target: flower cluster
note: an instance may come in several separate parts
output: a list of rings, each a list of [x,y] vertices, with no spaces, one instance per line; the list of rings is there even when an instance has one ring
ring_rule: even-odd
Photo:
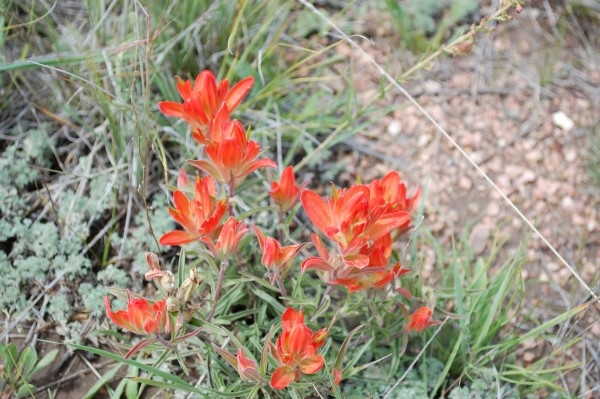
[[[313,191],[307,190],[302,193],[301,202],[308,217],[318,230],[326,236],[334,251],[330,252],[317,234],[312,234],[312,240],[320,256],[307,258],[302,265],[302,270],[317,269],[324,272],[324,278],[328,283],[346,286],[350,292],[373,288],[381,288],[397,277],[408,272],[398,262],[390,266],[393,239],[408,229],[410,222],[410,213],[420,197],[420,190],[411,199],[406,196],[406,188],[397,172],[390,172],[381,180],[375,180],[369,185],[356,185],[348,189],[339,189],[332,185],[332,195],[325,200]]]
[[[287,308],[282,317],[282,332],[276,342],[275,351],[275,357],[280,365],[273,373],[271,379],[271,386],[276,389],[282,389],[286,387],[291,383],[300,379],[301,373],[308,374],[313,374],[319,371],[324,365],[324,359],[322,355],[318,354],[318,349],[323,346],[328,333],[326,329],[324,328],[314,333],[304,323],[304,315],[302,311],[297,311],[291,308]]]
[[[410,213],[418,205],[420,190],[410,197],[398,173],[392,172],[367,184],[357,184],[346,189],[331,186],[331,195],[325,198],[297,183],[292,165],[282,169],[279,181],[271,181],[270,198],[280,222],[273,228],[278,238],[268,236],[253,222],[246,221],[238,206],[235,191],[247,176],[261,168],[276,168],[276,163],[268,158],[259,158],[262,150],[239,121],[231,118],[231,114],[254,85],[253,77],[245,78],[231,88],[227,80],[218,82],[211,72],[203,70],[193,82],[177,78],[177,89],[184,102],[160,101],[159,108],[165,115],[182,119],[189,125],[192,137],[199,145],[199,158],[188,162],[200,172],[193,180],[181,168],[168,213],[182,228],[166,232],[158,239],[162,246],[195,246],[189,253],[199,255],[215,266],[220,262],[216,284],[202,284],[211,294],[208,299],[202,297],[201,280],[196,270],[202,267],[198,261],[189,269],[189,278],[179,269],[178,278],[160,266],[157,254],[148,253],[146,279],[154,281],[161,295],[159,300],[151,301],[128,291],[126,309],[113,312],[106,297],[106,314],[113,323],[134,333],[149,336],[133,347],[125,357],[156,341],[172,349],[181,341],[199,333],[202,327],[190,333],[185,332],[186,327],[218,317],[217,307],[228,267],[236,262],[247,267],[254,260],[263,264],[271,283],[279,288],[280,300],[287,305],[281,319],[281,332],[273,346],[271,339],[274,329],[268,334],[261,352],[260,366],[247,349],[236,340],[237,351],[235,356],[211,340],[214,350],[236,369],[242,381],[266,385],[279,391],[300,380],[302,376],[317,374],[325,366],[325,356],[319,352],[329,338],[328,327],[313,332],[304,321],[304,312],[291,306],[297,299],[288,296],[285,286],[297,257],[310,243],[292,241],[289,227],[300,201],[305,213],[317,232],[310,235],[318,256],[309,256],[302,262],[300,270],[317,269],[327,284],[345,286],[349,292],[386,288],[395,278],[409,272],[394,260],[393,243],[410,228]],[[440,322],[431,319],[433,310],[423,306],[410,315],[404,310],[404,329],[400,328],[399,334],[417,333]],[[240,259],[241,240],[250,229],[254,232],[262,257],[256,250],[250,259]],[[334,384],[339,384],[344,374],[340,363],[348,344],[344,344],[336,362],[330,368]],[[397,291],[410,300],[410,291],[397,287]],[[277,367],[268,372],[269,356]],[[183,255],[178,264],[183,268],[186,259]],[[166,340],[163,335],[169,333],[172,339]],[[296,281],[293,293],[300,287]]]

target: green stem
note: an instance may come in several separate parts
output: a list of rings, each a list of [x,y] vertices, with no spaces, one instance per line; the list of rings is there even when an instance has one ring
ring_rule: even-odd
[[[284,245],[284,236],[285,238],[284,230],[285,216],[282,208],[280,206],[279,208],[279,213],[278,211],[279,218],[278,235],[279,241],[281,245]]]
[[[229,182],[229,189],[228,208],[228,212],[229,216],[233,216],[233,206],[232,201],[231,201],[234,196],[235,192],[235,187],[234,178],[232,175],[231,178]]]
[[[284,300],[286,306],[289,306],[288,299],[287,301],[288,296],[285,288],[283,282],[283,280],[279,271],[275,271],[274,274],[274,278],[278,286],[281,295],[283,300]]]
[[[225,272],[228,266],[228,262],[224,260],[221,263],[218,275],[217,285],[216,287],[213,306],[207,318],[207,321],[210,322],[215,314],[217,305],[220,298],[222,287]]]

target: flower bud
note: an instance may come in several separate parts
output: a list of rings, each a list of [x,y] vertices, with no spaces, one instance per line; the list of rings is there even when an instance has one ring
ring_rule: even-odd
[[[182,305],[188,302],[194,292],[201,282],[200,278],[196,276],[195,272],[195,268],[190,270],[190,276],[184,280],[182,284],[179,288],[176,296],[180,304]]]

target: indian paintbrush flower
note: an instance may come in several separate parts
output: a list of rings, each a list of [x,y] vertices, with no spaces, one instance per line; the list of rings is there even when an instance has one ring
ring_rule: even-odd
[[[236,220],[234,217],[230,216],[222,227],[216,242],[214,242],[210,237],[206,236],[202,237],[201,241],[210,249],[211,255],[218,259],[223,259],[234,255],[237,251],[238,245],[241,238],[248,230],[245,224]]]
[[[276,271],[283,275],[287,272],[290,264],[298,253],[304,246],[306,244],[297,244],[286,246],[281,246],[277,240],[271,237],[266,237],[259,228],[255,226],[251,226],[257,236],[261,250],[263,254],[262,259],[262,263],[267,269],[271,269]]]
[[[304,315],[302,311],[297,311],[292,308],[287,308],[282,317],[282,333],[277,339],[274,351],[275,356],[280,365],[272,374],[270,384],[273,389],[284,389],[291,383],[300,379],[301,373],[306,374],[313,374],[319,371],[324,365],[324,359],[322,355],[318,354],[318,348],[324,343],[324,332],[319,331],[316,335],[304,324]]]
[[[189,80],[184,81],[177,76],[177,89],[183,100],[183,103],[168,101],[158,102],[159,108],[165,115],[184,119],[191,127],[192,137],[201,144],[207,144],[211,141],[207,136],[207,128],[219,110],[225,105],[228,113],[233,111],[254,85],[254,79],[249,77],[242,80],[229,89],[229,80],[223,80],[217,84],[216,78],[211,71],[204,70],[196,78],[194,84]]]
[[[280,208],[284,212],[286,212],[292,208],[299,201],[300,192],[306,184],[299,186],[296,183],[294,174],[294,170],[292,166],[287,166],[283,171],[279,182],[273,181],[271,184],[271,189],[269,194],[273,200]]]
[[[217,181],[228,184],[238,184],[248,175],[259,168],[266,167],[270,167],[274,168],[278,165],[272,160],[267,158],[256,159],[260,152],[260,147],[255,141],[249,140],[240,122],[236,120],[231,121],[228,120],[220,122],[227,126],[220,127],[221,131],[226,133],[220,136],[218,141],[214,141],[207,145],[205,150],[209,160],[193,160],[189,161],[190,164],[212,176]]]
[[[441,322],[436,320],[430,320],[433,312],[429,307],[420,307],[413,312],[410,316],[404,329],[408,332],[412,331],[421,332],[426,328],[437,325],[441,324]]]
[[[145,298],[134,298],[128,290],[128,301],[126,306],[126,310],[119,310],[115,312],[111,310],[109,297],[105,297],[106,314],[113,323],[121,327],[137,334],[157,334],[170,332],[170,325],[166,302],[165,300],[157,301],[151,304]]]
[[[371,206],[369,188],[364,185],[356,185],[348,189],[339,189],[332,185],[332,196],[325,201],[322,197],[310,190],[303,191],[301,195],[301,202],[308,217],[317,228],[338,245],[342,255],[353,254],[357,256],[352,260],[354,267],[365,267],[368,263],[368,257],[357,254],[358,250],[371,240],[375,240],[410,221],[410,215],[405,211],[389,211],[389,204],[382,200],[375,206]]]
[[[243,347],[240,347],[237,352],[236,358],[237,362],[237,369],[240,376],[243,380],[247,380],[255,382],[263,381],[259,371],[258,365],[255,360],[249,358],[244,355]]]
[[[214,182],[210,176],[202,178],[197,178],[195,184],[194,199],[190,201],[182,191],[176,190],[173,195],[174,207],[170,207],[169,212],[176,222],[183,226],[185,230],[176,230],[165,233],[159,240],[160,245],[181,245],[195,241],[199,239],[203,236],[211,236],[219,226],[220,220],[226,212],[226,200],[215,200],[216,190]]]

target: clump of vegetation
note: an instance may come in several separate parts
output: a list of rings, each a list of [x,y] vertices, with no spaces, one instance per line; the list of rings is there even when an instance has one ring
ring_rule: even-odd
[[[0,359],[2,362],[2,367],[0,367],[0,394],[3,398],[15,396],[19,398],[26,397],[30,397],[34,395],[36,388],[31,382],[36,374],[52,364],[58,354],[58,349],[53,349],[46,353],[43,358],[39,359],[36,349],[32,346],[27,346],[19,353],[16,347],[13,343],[4,344],[0,342]]]
[[[557,390],[556,373],[570,370],[569,365],[548,371],[539,363],[531,367],[517,365],[514,351],[527,339],[539,336],[585,309],[581,305],[517,336],[509,326],[521,309],[525,281],[521,280],[522,252],[499,258],[502,242],[494,242],[486,255],[474,255],[465,234],[453,248],[440,244],[424,225],[383,244],[373,231],[362,247],[347,249],[344,238],[325,225],[321,204],[344,197],[342,186],[374,188],[341,174],[346,167],[333,159],[347,150],[349,139],[393,108],[380,105],[388,87],[381,83],[381,92],[360,99],[352,83],[365,77],[349,70],[347,58],[335,52],[339,37],[313,11],[285,1],[249,0],[236,3],[204,1],[141,2],[124,0],[59,14],[38,4],[10,3],[0,17],[0,46],[15,38],[28,43],[20,53],[2,52],[2,81],[44,105],[47,126],[13,125],[2,148],[0,183],[7,189],[0,194],[0,266],[7,274],[0,284],[5,293],[0,299],[11,330],[36,312],[39,320],[53,323],[65,343],[115,361],[87,395],[105,387],[112,396],[136,397],[151,385],[180,394],[282,397],[336,396],[359,397],[376,392],[383,397],[516,397],[540,389]],[[201,68],[233,83],[250,76],[256,83],[234,114],[218,120],[224,138],[234,129],[238,148],[250,140],[263,150],[257,158],[272,161],[230,174],[223,164],[241,154],[224,151],[215,157],[221,138],[198,144],[198,108],[178,123],[161,115],[156,101],[171,101],[166,116],[184,112],[172,103],[187,91],[174,85],[173,74],[192,81]],[[463,54],[489,25],[478,25],[461,37],[457,25],[469,26],[479,2],[459,1],[443,9],[440,2],[386,2],[405,47],[430,55],[409,72],[424,68],[442,53]],[[31,354],[18,356],[12,342],[5,350],[22,377],[7,384],[11,392],[33,392],[32,373],[53,360],[46,356],[34,368]],[[196,232],[182,216],[199,202],[206,209],[223,200],[222,211],[215,218],[215,230],[196,225]],[[436,281],[422,281],[419,271],[428,260],[421,258],[422,248],[435,248]],[[216,178],[215,189],[196,198],[195,176]],[[299,183],[310,178],[311,193],[301,207],[289,198],[307,188]],[[117,325],[142,336],[141,340],[108,326],[106,310]],[[295,164],[298,184],[282,177],[286,166]],[[339,9],[332,5],[319,10],[334,22]],[[293,187],[281,198],[268,195],[278,187]],[[330,180],[336,184],[330,198],[322,199]],[[106,308],[107,291],[120,299]],[[244,129],[231,128],[234,117],[244,121]],[[294,362],[286,357],[285,347],[292,342]],[[109,335],[111,351],[99,348]],[[42,94],[27,91],[43,82]],[[141,278],[146,273],[159,284],[155,286]],[[186,184],[179,170],[183,165],[189,175]],[[59,92],[55,102],[38,101]],[[185,232],[194,242],[177,241]],[[89,328],[83,337],[82,313]],[[202,217],[186,213],[195,224]],[[365,259],[375,268],[363,271]],[[184,162],[194,158],[196,170]],[[138,314],[151,322],[139,324]],[[300,259],[311,259],[301,270]]]

